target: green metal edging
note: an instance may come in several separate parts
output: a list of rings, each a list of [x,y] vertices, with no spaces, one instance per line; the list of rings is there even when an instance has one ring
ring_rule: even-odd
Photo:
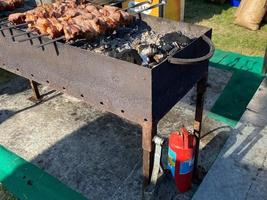
[[[238,122],[238,121],[233,120],[223,116],[217,114],[212,112],[209,112],[208,115],[208,117],[220,122],[224,123],[230,126],[231,127],[235,127]]]
[[[264,75],[262,74],[263,68],[264,58],[255,56],[245,56],[237,53],[229,52],[224,51],[216,49],[214,56],[210,59],[210,66],[221,69],[233,71],[233,75],[227,84],[219,97],[208,114],[209,117],[216,120],[227,124],[232,127],[235,127],[245,111],[248,104],[253,96],[257,90],[263,79]]]
[[[237,53],[225,51],[218,49],[216,49],[214,54],[212,58],[210,60],[210,66],[218,68],[228,70],[240,70],[249,72],[261,75],[263,75],[264,57],[258,56],[247,56]]]
[[[87,199],[79,193],[71,189],[54,177],[45,172],[36,166],[18,156],[1,145],[0,146],[0,182],[16,197],[21,200],[83,200]]]

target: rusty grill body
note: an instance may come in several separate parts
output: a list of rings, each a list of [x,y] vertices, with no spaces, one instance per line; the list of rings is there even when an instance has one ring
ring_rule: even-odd
[[[156,66],[150,69],[145,67],[96,53],[73,46],[59,42],[53,43],[42,48],[34,48],[33,45],[37,45],[41,42],[45,43],[50,40],[44,37],[20,43],[14,42],[10,37],[14,34],[22,33],[22,30],[16,29],[12,29],[12,31],[7,30],[0,32],[0,66],[9,71],[42,84],[46,85],[83,100],[92,105],[120,116],[141,125],[143,129],[143,170],[146,183],[148,183],[151,172],[151,166],[153,158],[153,150],[152,139],[156,132],[157,122],[198,82],[198,97],[195,128],[195,131],[200,133],[203,101],[203,97],[208,70],[208,60],[190,64],[179,65],[170,63],[168,58]],[[170,31],[180,31],[185,35],[195,39],[188,46],[174,54],[173,57],[182,58],[194,58],[203,56],[209,52],[209,47],[201,37],[204,35],[211,37],[211,30],[204,27],[171,21],[160,18],[142,15],[142,20],[146,22],[151,28],[157,32],[164,33]],[[27,35],[22,35],[20,39],[27,38]]]
[[[0,64],[7,70],[42,84],[48,84],[52,87],[84,100],[100,108],[111,112],[138,123],[145,121],[159,120],[178,102],[207,71],[208,67],[208,62],[191,65],[183,65],[179,66],[170,63],[166,60],[151,69],[138,65],[96,53],[76,47],[58,42],[55,44],[45,46],[44,49],[31,47],[30,41],[35,45],[40,44],[39,39],[20,43],[12,42],[9,30],[3,32],[6,37],[0,36]],[[192,25],[174,22],[152,17],[143,17],[143,20],[155,24],[160,28],[169,31],[169,27],[175,25],[174,30],[194,31],[197,34],[210,34],[209,30]],[[199,57],[207,52],[207,45],[200,39],[196,39],[187,47],[176,54],[177,57]],[[13,29],[13,34],[20,34],[20,30]],[[42,42],[46,43],[50,39],[42,38]],[[28,36],[22,36],[17,39],[25,38]]]

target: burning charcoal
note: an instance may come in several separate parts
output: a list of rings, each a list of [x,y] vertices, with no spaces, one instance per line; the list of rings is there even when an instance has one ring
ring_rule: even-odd
[[[155,56],[153,57],[156,62],[159,63],[163,60],[165,56],[163,55],[165,54],[155,54],[157,55],[153,55]]]
[[[89,50],[93,50],[93,49],[92,45],[89,44],[85,47]]]
[[[154,55],[158,52],[158,49],[156,45],[154,44],[145,45],[147,44],[143,45],[140,45],[138,51],[141,53],[139,54],[145,55],[149,57],[153,56]]]
[[[143,64],[142,63],[142,59],[136,50],[132,49],[127,49],[123,50],[124,51],[117,53],[119,52],[112,51],[114,52],[110,52],[109,56],[110,56],[126,61],[139,65]]]
[[[168,45],[166,44],[171,45],[173,45],[177,47],[178,45],[180,48],[180,45],[185,46],[187,46],[191,41],[191,39],[184,35],[180,32],[170,32],[172,33],[167,33],[167,34],[160,38],[160,42],[161,46]]]
[[[96,53],[103,53],[103,50],[99,48],[98,48],[94,50]]]
[[[180,44],[176,42],[174,42],[173,45],[179,49],[181,49],[187,45],[184,44]]]
[[[140,38],[135,39],[132,43],[132,46],[133,48],[138,50],[138,48],[141,43],[141,42]]]
[[[125,27],[122,27],[118,28],[118,30],[116,32],[117,37],[122,38],[131,33],[132,31],[132,29],[130,28]]]
[[[142,60],[142,65],[144,66],[148,65],[150,61],[149,57],[143,54],[140,54],[140,56]]]
[[[167,52],[171,51],[173,48],[173,46],[169,44],[164,44],[164,45],[159,47],[162,51]]]
[[[100,52],[101,51],[104,51],[105,50],[105,46],[103,45],[99,47]]]
[[[100,40],[101,42],[100,38],[92,40],[89,42],[92,47],[98,47],[100,44]]]
[[[109,44],[105,44],[104,47],[106,49],[110,49],[111,47],[111,45]]]
[[[141,42],[147,44],[154,44],[158,45],[160,40],[161,35],[156,33],[153,31],[148,31],[150,32],[146,32],[141,35]]]
[[[92,41],[81,41],[80,44],[76,43],[75,45],[85,49],[91,50],[91,51],[134,63],[147,67],[152,67],[163,61],[166,57],[166,56],[172,49],[176,48],[180,49],[188,45],[191,41],[191,39],[185,36],[180,32],[171,32],[165,35],[160,34],[154,31],[145,23],[137,20],[136,23],[127,27],[122,26],[115,30],[111,33],[105,34],[96,38]]]
[[[127,44],[124,44],[116,48],[116,51],[119,52],[123,52],[125,50],[131,49],[131,47],[129,43],[125,43]]]

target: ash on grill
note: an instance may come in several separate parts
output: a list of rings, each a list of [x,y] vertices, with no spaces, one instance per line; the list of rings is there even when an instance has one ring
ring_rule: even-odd
[[[72,45],[78,46],[82,48],[87,49],[91,51],[113,57],[147,67],[151,68],[164,60],[172,49],[181,49],[187,46],[193,40],[184,35],[180,32],[171,32],[163,35],[155,32],[144,22],[138,19],[130,26],[126,27],[121,27],[116,30],[110,35],[106,36],[102,36],[92,41],[80,40],[75,41]]]

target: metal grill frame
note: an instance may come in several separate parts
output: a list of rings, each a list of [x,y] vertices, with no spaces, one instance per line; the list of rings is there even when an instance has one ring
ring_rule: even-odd
[[[203,100],[208,73],[208,60],[203,62],[186,65],[178,65],[172,64],[166,59],[161,63],[151,69],[89,51],[63,43],[55,42],[42,48],[34,48],[33,45],[48,42],[50,39],[32,40],[21,43],[14,42],[9,38],[15,34],[20,34],[22,30],[12,29],[13,34],[9,31],[5,31],[5,37],[0,34],[0,66],[5,69],[11,72],[24,77],[32,81],[32,86],[36,82],[46,85],[83,100],[100,109],[110,112],[139,124],[142,126],[143,166],[144,182],[146,186],[149,182],[152,168],[154,147],[152,143],[153,136],[157,134],[157,125],[159,120],[197,83],[197,106],[194,126],[195,134],[200,137],[203,107]],[[181,58],[189,58],[200,57],[208,52],[208,46],[200,37],[205,34],[211,39],[211,29],[196,25],[172,21],[160,18],[142,15],[142,19],[157,31],[164,32],[173,30],[180,31],[186,35],[196,38],[193,42],[183,49],[175,54],[174,57]]]

